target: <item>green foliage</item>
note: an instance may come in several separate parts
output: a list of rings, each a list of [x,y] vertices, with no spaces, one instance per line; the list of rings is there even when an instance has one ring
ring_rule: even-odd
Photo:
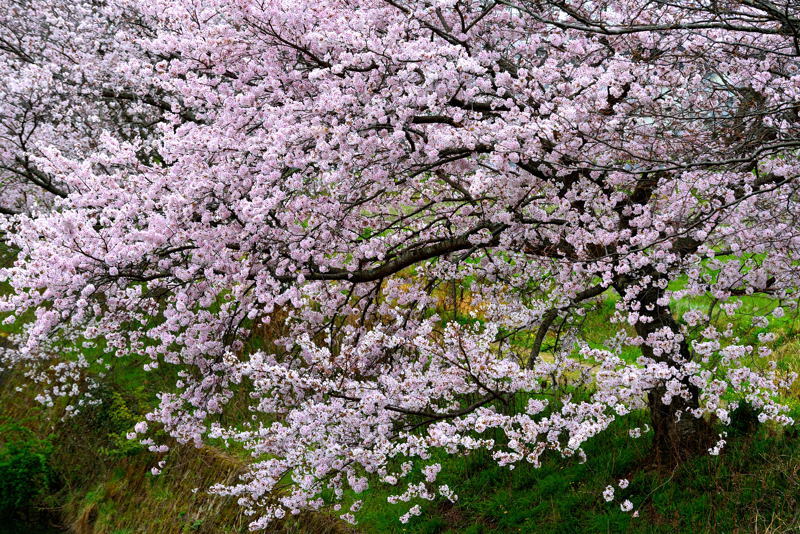
[[[54,480],[54,475],[49,462],[52,449],[51,441],[37,439],[30,430],[16,423],[0,424],[0,439],[4,440],[0,448],[0,517],[8,517],[26,512],[35,503],[36,499],[46,494],[50,489]]]
[[[188,532],[195,532],[200,530],[204,523],[204,520],[200,519],[196,519],[185,525],[184,530]]]
[[[127,434],[132,431],[135,424],[142,419],[143,390],[138,388],[129,395],[132,400],[127,400],[118,392],[110,392],[104,400],[101,418],[98,422],[107,433],[108,444],[100,448],[101,452],[111,457],[123,457],[135,455],[143,451],[144,447],[137,441],[128,439]]]

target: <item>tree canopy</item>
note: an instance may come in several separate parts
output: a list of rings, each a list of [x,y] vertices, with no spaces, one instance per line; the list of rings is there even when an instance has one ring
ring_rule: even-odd
[[[175,366],[179,378],[136,432],[157,452],[166,448],[147,433],[159,427],[178,442],[233,441],[253,452],[254,462],[240,484],[214,490],[235,495],[255,514],[254,529],[289,513],[330,504],[376,480],[398,485],[397,500],[410,502],[439,496],[456,499],[451,488],[434,483],[439,467],[430,455],[487,449],[499,464],[537,463],[547,451],[581,456],[581,444],[633,410],[650,409],[657,456],[672,461],[697,448],[718,451],[725,440],[708,436],[708,415],[726,422],[737,403],[748,402],[766,420],[792,424],[776,395],[795,380],[770,361],[771,332],[752,345],[708,322],[715,307],[734,315],[743,295],[763,292],[792,305],[799,282],[800,9],[794,0],[160,0],[13,0],[0,6],[0,182],[4,237],[18,258],[3,274],[14,290],[0,302],[10,321],[31,317],[5,362],[32,364],[45,402],[57,396],[91,395],[91,371],[134,353],[149,357],[146,367]],[[599,344],[585,339],[579,324],[588,307],[611,297],[617,334]],[[237,391],[247,391],[252,420],[233,422],[219,415]],[[669,306],[679,298],[712,296],[712,309],[693,308],[679,316]],[[67,349],[91,344],[103,348],[96,362]],[[268,327],[276,338],[258,348],[249,340]],[[531,338],[524,348],[510,341],[523,334]],[[358,504],[339,512],[353,521]]]

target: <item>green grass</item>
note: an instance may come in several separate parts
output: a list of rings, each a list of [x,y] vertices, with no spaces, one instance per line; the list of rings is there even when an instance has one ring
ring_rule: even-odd
[[[585,464],[552,457],[539,468],[523,465],[512,471],[497,466],[485,455],[445,460],[437,484],[446,483],[460,495],[455,505],[441,499],[423,505],[423,514],[403,526],[397,519],[410,505],[391,505],[385,502],[391,491],[384,486],[367,490],[359,529],[366,533],[519,533],[564,534],[605,532],[660,533],[688,532],[701,533],[763,532],[770,523],[776,532],[800,532],[800,443],[796,429],[781,433],[769,428],[760,428],[755,435],[732,437],[722,455],[697,457],[672,471],[648,468],[649,439],[630,440],[627,435],[627,427],[616,423],[611,429],[590,441],[586,448],[588,460]],[[604,488],[622,478],[630,479],[630,487],[616,490],[617,501],[606,504],[601,495]],[[627,497],[639,511],[639,518],[621,511],[618,504]]]
[[[631,440],[626,430],[646,422],[647,413],[632,414],[589,442],[585,447],[588,459],[585,464],[552,456],[538,469],[524,463],[512,471],[498,466],[486,452],[467,457],[438,457],[443,469],[435,484],[446,484],[460,496],[455,505],[443,499],[420,503],[424,512],[404,525],[397,520],[412,504],[388,504],[387,499],[396,489],[377,484],[358,498],[364,498],[359,529],[363,533],[534,533],[538,534],[613,533],[703,533],[800,532],[800,439],[797,426],[786,430],[762,425],[753,435],[744,435],[729,427],[719,427],[731,433],[721,456],[700,455],[672,471],[648,467],[649,437]],[[741,308],[730,318],[716,306],[710,323],[723,331],[730,322],[741,343],[757,345],[759,332],[777,332],[775,358],[780,370],[800,372],[800,323],[796,312],[777,319],[770,312],[781,303],[768,296],[744,296]],[[583,338],[598,348],[620,328],[633,329],[610,321],[615,312],[616,296],[608,293],[605,299],[591,308],[582,323]],[[693,297],[674,302],[671,309],[678,320],[690,309],[710,310],[711,297]],[[601,496],[604,488],[622,478],[630,479],[630,487],[616,491],[617,500],[607,504]],[[791,416],[800,422],[800,384],[780,399],[792,408]],[[520,349],[528,348],[532,336],[525,332],[511,341]],[[640,516],[622,512],[618,504],[624,499],[630,499]],[[767,316],[770,325],[765,328],[752,326],[753,316]],[[621,356],[632,363],[641,353],[631,346]],[[548,336],[543,347],[553,346],[554,336]]]

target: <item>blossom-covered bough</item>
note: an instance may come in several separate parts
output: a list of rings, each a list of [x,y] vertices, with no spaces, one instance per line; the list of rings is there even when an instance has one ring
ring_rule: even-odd
[[[254,463],[240,485],[215,489],[235,496],[256,515],[254,529],[288,514],[332,504],[352,521],[359,505],[346,500],[375,480],[399,485],[395,501],[456,497],[452,488],[437,485],[432,454],[488,449],[499,464],[539,463],[547,451],[582,456],[581,444],[633,410],[647,408],[651,414],[655,460],[673,463],[700,449],[719,451],[708,420],[728,421],[730,409],[745,400],[766,420],[791,424],[778,396],[794,380],[769,357],[774,335],[764,331],[757,345],[747,344],[710,315],[736,315],[742,296],[761,292],[792,306],[799,274],[800,10],[793,0],[313,0],[88,1],[17,0],[4,9],[1,39],[3,104],[2,183],[20,194],[4,204],[6,238],[18,251],[16,264],[4,272],[16,291],[1,303],[12,321],[26,310],[35,311],[8,362],[49,363],[76,375],[129,353],[149,356],[148,368],[178,365],[180,380],[147,418],[179,441],[200,444],[209,437],[238,442],[253,453]],[[590,306],[615,298],[617,335],[590,343],[579,324]],[[220,417],[233,395],[247,390],[252,420],[234,422]],[[95,343],[107,353],[99,362],[59,356],[69,344]],[[669,304],[700,295],[713,301],[676,316]],[[263,350],[252,350],[249,338],[268,327],[276,334]],[[57,381],[45,396],[72,392]]]

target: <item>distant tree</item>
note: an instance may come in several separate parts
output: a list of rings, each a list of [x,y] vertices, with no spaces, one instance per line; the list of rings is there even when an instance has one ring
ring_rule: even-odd
[[[791,424],[777,395],[795,379],[772,362],[767,318],[752,319],[762,329],[757,346],[715,328],[709,317],[718,309],[735,316],[742,296],[761,292],[788,301],[796,295],[799,271],[800,9],[794,0],[474,0],[14,1],[2,10],[2,180],[9,187],[44,189],[52,200],[32,209],[16,196],[5,202],[7,240],[19,250],[16,264],[4,272],[16,291],[1,306],[18,318],[27,309],[35,313],[8,362],[50,362],[54,369],[77,375],[99,363],[66,356],[65,343],[98,343],[110,355],[147,354],[149,367],[177,364],[181,378],[148,419],[179,441],[200,443],[208,436],[239,442],[257,458],[241,485],[217,488],[259,513],[253,527],[365,488],[368,474],[392,484],[421,469],[427,481],[400,486],[397,500],[453,498],[452,489],[434,484],[438,467],[428,459],[434,449],[456,454],[487,448],[499,464],[538,463],[546,450],[581,456],[584,442],[633,410],[648,408],[652,417],[654,460],[672,463],[715,445],[709,417],[729,422],[729,412],[744,400],[765,420]],[[588,308],[614,296],[617,335],[599,344],[578,327]],[[233,423],[219,417],[235,391],[247,389],[253,421]],[[248,336],[272,321],[279,335],[269,350],[246,350]],[[708,295],[714,304],[676,314],[671,302]],[[72,391],[56,380],[43,398]]]

